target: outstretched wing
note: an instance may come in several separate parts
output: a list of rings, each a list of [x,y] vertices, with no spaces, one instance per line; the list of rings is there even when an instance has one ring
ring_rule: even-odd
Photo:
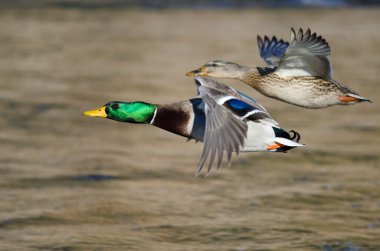
[[[285,52],[289,45],[289,43],[280,39],[279,41],[274,35],[271,40],[266,36],[265,35],[263,40],[260,36],[257,36],[257,40],[260,54],[261,58],[269,65],[273,66],[277,66],[280,61],[280,59],[284,56]]]
[[[239,153],[240,147],[244,147],[245,140],[247,136],[248,126],[247,121],[262,122],[267,122],[273,124],[277,124],[270,116],[264,108],[243,93],[239,92],[224,84],[211,79],[197,76],[195,79],[196,84],[198,87],[198,92],[203,101],[206,120],[206,124],[203,141],[204,145],[198,167],[197,174],[199,174],[208,159],[208,167],[206,175],[208,175],[212,167],[215,159],[217,162],[216,167],[220,168],[223,158],[225,152],[229,163],[233,152]]]
[[[214,89],[212,89],[202,86],[201,85],[198,89],[205,104],[205,108],[206,124],[203,142],[204,144],[197,171],[197,174],[199,174],[208,158],[208,167],[206,175],[208,175],[212,167],[216,154],[217,156],[217,168],[219,169],[221,165],[224,151],[227,153],[228,162],[230,162],[232,151],[239,155],[239,148],[244,146],[244,141],[247,135],[248,128],[247,123],[231,112],[220,103],[224,94]],[[231,95],[229,98],[233,98]]]
[[[331,53],[329,45],[325,39],[315,33],[311,33],[309,28],[305,33],[301,28],[296,35],[295,29],[291,28],[291,41],[289,47],[288,47],[284,56],[280,61],[278,66],[275,72],[279,75],[284,77],[299,76],[311,76],[320,77],[324,79],[331,79],[331,71],[332,71],[329,57]]]
[[[254,108],[262,112],[264,116],[270,119],[272,119],[270,115],[264,107],[258,103],[252,98],[241,92],[227,85],[213,79],[212,79],[199,76],[195,77],[195,82],[197,86],[197,88],[201,86],[207,87],[211,89],[214,89],[222,93],[226,96],[232,96],[243,101],[247,103]],[[197,90],[198,96],[199,94],[199,89],[198,89]]]

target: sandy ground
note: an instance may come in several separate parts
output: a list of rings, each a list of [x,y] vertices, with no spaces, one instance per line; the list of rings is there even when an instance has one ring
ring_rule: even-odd
[[[0,175],[0,249],[5,250],[325,250],[380,250],[380,132],[379,121],[380,13],[379,9],[198,11],[186,10],[148,11],[128,10],[4,10],[0,10],[0,83]],[[167,103],[195,96],[194,80],[184,77],[185,73],[212,59],[223,59],[250,65],[264,65],[257,53],[256,34],[273,34],[288,39],[291,26],[309,28],[324,36],[331,44],[334,77],[374,102],[347,107],[339,106],[321,110],[306,110],[264,97],[238,81],[224,81],[260,101],[284,128],[298,130],[307,147],[284,154],[250,153],[236,157],[231,168],[224,167],[207,179],[194,177],[202,144],[186,143],[185,139],[150,126],[126,124],[81,116],[82,111],[96,108],[111,100],[133,101],[138,100],[155,103]]]

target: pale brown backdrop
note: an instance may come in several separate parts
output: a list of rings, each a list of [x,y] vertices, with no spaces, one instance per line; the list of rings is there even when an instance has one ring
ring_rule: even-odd
[[[380,130],[379,125],[380,9],[218,10],[117,10],[1,9],[0,14],[0,145],[0,249],[7,250],[344,250],[380,250]],[[206,179],[193,177],[202,146],[151,126],[126,124],[81,116],[82,111],[96,108],[111,100],[132,101],[139,100],[155,103],[167,103],[195,96],[195,84],[184,74],[212,59],[223,59],[250,65],[263,65],[257,50],[256,35],[274,34],[288,40],[290,27],[310,28],[325,37],[332,46],[333,77],[375,102],[346,107],[338,106],[321,110],[305,110],[264,97],[253,90],[236,81],[223,81],[243,91],[263,104],[284,129],[299,131],[307,147],[295,149],[286,154],[248,153],[235,158],[230,169],[226,166]]]

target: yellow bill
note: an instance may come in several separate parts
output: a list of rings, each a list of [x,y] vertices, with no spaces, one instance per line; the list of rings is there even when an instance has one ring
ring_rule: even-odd
[[[207,72],[205,68],[203,67],[200,68],[192,71],[191,71],[187,73],[186,72],[186,76],[207,76]]]
[[[105,111],[106,106],[104,106],[96,110],[92,110],[86,111],[83,113],[83,115],[88,116],[94,117],[98,117],[107,118],[107,115]]]

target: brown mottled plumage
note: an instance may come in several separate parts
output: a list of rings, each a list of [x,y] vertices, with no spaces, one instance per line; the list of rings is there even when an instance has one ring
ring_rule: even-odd
[[[309,108],[320,108],[328,106],[335,105],[339,96],[344,96],[351,93],[357,95],[356,93],[347,87],[333,80],[327,80],[317,77],[304,76],[304,77],[299,76],[284,78],[280,77],[274,72],[266,75],[262,75],[257,71],[255,72],[251,71],[250,73],[243,76],[240,80],[246,83],[264,95],[270,97],[292,104],[297,103],[298,106]],[[342,104],[348,104],[343,102],[342,102]]]

